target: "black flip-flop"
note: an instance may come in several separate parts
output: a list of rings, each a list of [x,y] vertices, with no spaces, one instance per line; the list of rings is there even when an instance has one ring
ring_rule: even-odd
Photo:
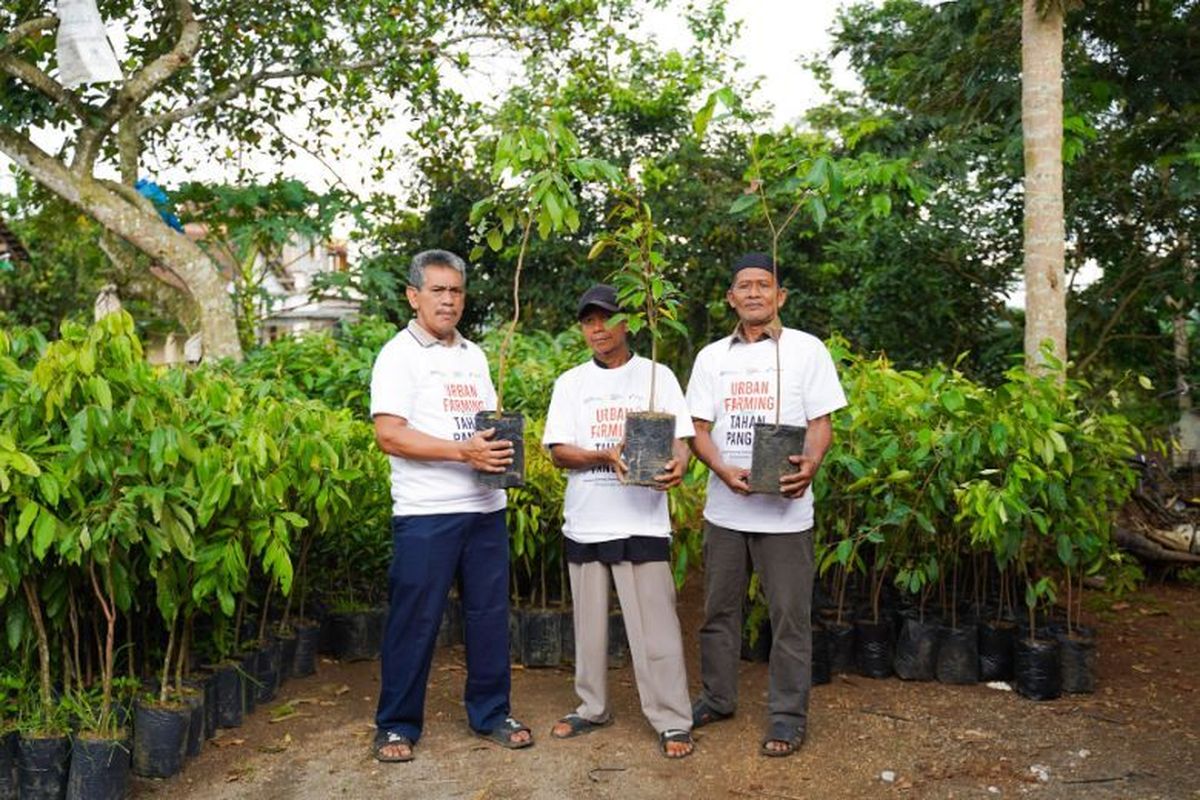
[[[511,717],[507,717],[501,723],[490,731],[482,732],[476,731],[476,735],[500,745],[508,749],[522,749],[533,745],[532,730]],[[530,732],[530,738],[523,741],[514,741],[511,736],[522,731]]]
[[[712,708],[703,698],[699,698],[693,704],[692,708],[693,730],[712,723],[732,717],[733,713],[721,713]]]
[[[385,763],[400,763],[412,761],[415,754],[415,744],[409,737],[397,733],[384,731],[377,731],[374,741],[373,753],[376,760]],[[409,752],[407,756],[388,756],[383,754],[383,749],[393,745],[408,746]]]
[[[659,734],[659,745],[660,753],[666,758],[674,760],[685,758],[691,755],[695,752],[695,744],[690,732],[677,729],[669,729]],[[678,755],[672,755],[668,752],[667,743],[684,743],[692,745],[692,749]]]
[[[562,735],[551,732],[552,736],[557,739],[567,739],[592,732],[600,728],[610,725],[613,721],[613,715],[610,714],[601,720],[590,720],[576,713],[571,713],[558,720],[558,723],[569,725],[570,731]]]
[[[805,736],[804,731],[794,725],[782,722],[774,722],[768,728],[766,736],[761,743],[760,750],[761,754],[768,757],[786,757],[795,754],[803,743]],[[766,746],[771,742],[782,742],[788,746],[784,749],[773,749]]]

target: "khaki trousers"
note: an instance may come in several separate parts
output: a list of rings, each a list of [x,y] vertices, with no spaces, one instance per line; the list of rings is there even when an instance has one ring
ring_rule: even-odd
[[[659,733],[669,730],[691,731],[691,714],[680,626],[676,612],[674,580],[667,562],[632,563],[627,561],[613,564],[594,562],[568,565],[572,592],[575,633],[575,687],[581,703],[576,712],[587,720],[600,721],[609,714],[607,691],[609,575],[615,585],[624,620],[642,709],[651,726]]]

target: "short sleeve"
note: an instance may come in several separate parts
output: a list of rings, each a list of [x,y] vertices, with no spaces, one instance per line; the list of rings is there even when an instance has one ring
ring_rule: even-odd
[[[662,386],[663,398],[662,408],[675,416],[675,438],[689,438],[694,436],[695,432],[691,414],[684,396],[683,392],[675,375],[669,368],[659,365],[659,380]]]
[[[715,396],[713,375],[709,363],[709,348],[705,348],[700,353],[694,363],[686,394],[686,404],[690,417],[711,422],[717,418],[717,400]]]
[[[811,351],[809,368],[804,372],[805,382],[803,389],[803,402],[806,419],[814,419],[824,416],[847,405],[847,401],[838,377],[835,364],[827,348],[818,339]]]
[[[398,339],[393,339],[386,344],[377,357],[372,370],[370,408],[372,416],[381,414],[398,416],[407,419],[411,418],[417,386],[415,380],[413,359],[404,357],[403,349]]]
[[[570,373],[564,373],[555,381],[543,431],[542,443],[547,447],[556,444],[577,444],[571,410],[577,405],[574,399],[575,393],[571,387]]]

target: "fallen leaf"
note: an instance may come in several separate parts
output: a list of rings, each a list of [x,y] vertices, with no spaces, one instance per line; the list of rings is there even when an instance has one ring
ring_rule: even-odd
[[[245,738],[218,738],[211,739],[212,744],[217,747],[222,748],[230,746],[235,746],[245,744]]]
[[[334,696],[340,696],[350,691],[350,687],[344,683],[334,691]]]
[[[285,736],[277,742],[272,744],[262,745],[257,748],[260,752],[273,754],[283,752],[288,749],[293,740],[290,734],[285,734]]]
[[[1152,673],[1150,669],[1143,665],[1137,664],[1133,664],[1132,669],[1141,673],[1147,674]]]

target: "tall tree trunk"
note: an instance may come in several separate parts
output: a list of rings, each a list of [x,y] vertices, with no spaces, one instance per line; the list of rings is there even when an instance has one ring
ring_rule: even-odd
[[[232,358],[239,361],[243,353],[238,338],[232,301],[225,281],[212,260],[190,239],[168,227],[148,204],[136,204],[139,200],[131,188],[102,182],[76,173],[48,154],[17,136],[0,129],[0,150],[11,158],[41,185],[82,210],[108,231],[122,238],[185,283],[199,311],[205,359]]]
[[[1168,297],[1168,302],[1175,311],[1172,322],[1174,337],[1174,358],[1176,373],[1176,385],[1178,392],[1178,407],[1182,416],[1192,409],[1192,397],[1190,389],[1190,358],[1188,332],[1188,322],[1192,309],[1192,294],[1195,276],[1195,266],[1192,259],[1190,238],[1186,233],[1181,236],[1181,259],[1183,283],[1182,299],[1178,300]]]
[[[1194,306],[1192,301],[1195,276],[1195,265],[1192,259],[1190,238],[1186,232],[1180,238],[1182,284],[1179,298],[1167,295],[1166,303],[1172,309],[1173,349],[1179,417],[1179,429],[1178,446],[1175,450],[1173,459],[1175,467],[1192,467],[1200,450],[1200,426],[1192,413],[1193,402],[1190,384],[1191,374],[1189,332],[1190,317]]]
[[[1063,205],[1062,149],[1063,135],[1062,73],[1063,17],[1061,5],[1055,0],[1022,0],[1022,124],[1024,148],[1024,269],[1026,296],[1026,315],[1024,345],[1027,365],[1035,367],[1044,363],[1040,350],[1043,341],[1050,340],[1055,357],[1065,361],[1067,356],[1064,256],[1065,228]]]

